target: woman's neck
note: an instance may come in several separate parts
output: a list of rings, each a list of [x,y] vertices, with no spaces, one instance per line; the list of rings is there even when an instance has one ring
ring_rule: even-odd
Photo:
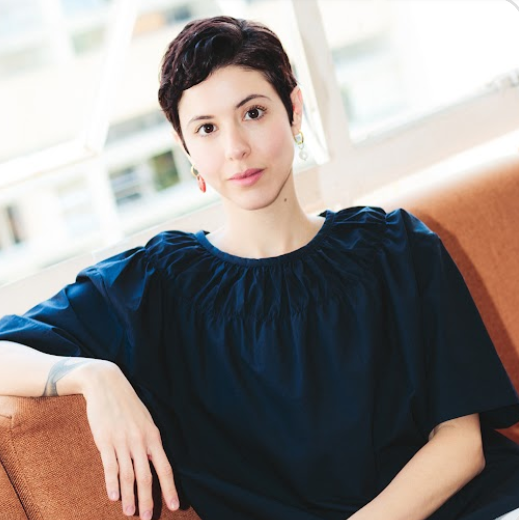
[[[213,232],[206,237],[217,248],[230,254],[247,258],[260,258],[273,257],[288,253],[302,247],[311,241],[319,231],[324,222],[324,217],[309,216],[301,208],[294,189],[280,194],[274,202],[267,207],[256,210],[248,210],[227,204],[225,208],[227,216],[227,223],[221,228]]]

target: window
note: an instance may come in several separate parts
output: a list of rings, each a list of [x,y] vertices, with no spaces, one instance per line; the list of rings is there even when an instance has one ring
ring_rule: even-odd
[[[63,14],[68,17],[80,16],[101,10],[105,8],[109,4],[111,0],[61,0],[61,5],[63,10]]]
[[[104,31],[108,23],[107,10],[93,20],[88,17],[77,27],[78,20],[72,21],[66,18],[63,12],[53,9],[54,2],[19,0],[8,2],[0,19],[0,114],[0,132],[3,141],[0,150],[0,162],[28,155],[77,138],[86,127],[93,110],[100,81],[103,56],[102,52],[85,54],[85,50],[101,49]]]
[[[1,8],[0,25],[0,37],[3,43],[9,42],[14,37],[19,37],[40,29],[42,16],[41,5],[39,0],[3,0]]]
[[[488,82],[502,74],[515,69],[518,65],[516,50],[519,46],[519,14],[506,0],[451,0],[447,1],[427,0],[318,0],[328,42],[332,52],[335,71],[349,123],[350,133],[354,141],[362,140],[368,134],[392,125],[398,125],[467,97],[484,91]]]
[[[111,187],[114,194],[117,205],[121,207],[130,203],[147,199],[153,199],[157,193],[172,187],[180,182],[178,169],[172,152],[169,150],[153,156],[138,163],[133,162],[130,166],[111,171],[110,176]]]
[[[19,211],[17,207],[9,204],[6,208],[7,219],[10,230],[13,243],[17,244],[21,243],[24,238],[23,223],[22,225],[21,217]]]
[[[176,165],[172,151],[168,151],[151,158],[151,162],[153,173],[154,186],[157,191],[161,191],[171,187],[178,183],[180,181],[178,169]]]
[[[79,177],[63,184],[57,187],[56,190],[60,211],[58,219],[65,224],[63,231],[63,240],[70,241],[74,241],[79,237],[83,237],[97,231],[99,224],[98,220],[92,209],[91,191],[84,178]]]
[[[10,204],[0,209],[0,250],[14,246],[21,243],[25,237],[25,233],[22,218],[18,207],[12,204]]]
[[[91,52],[99,48],[103,45],[105,36],[105,27],[94,27],[94,28],[85,30],[72,35],[72,42],[75,53],[79,55],[86,52]]]

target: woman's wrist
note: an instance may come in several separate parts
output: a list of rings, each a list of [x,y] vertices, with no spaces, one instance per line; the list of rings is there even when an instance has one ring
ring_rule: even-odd
[[[123,374],[118,367],[110,361],[84,358],[72,358],[69,366],[71,370],[58,384],[58,395],[77,394],[81,394],[86,398],[92,393],[99,389],[105,380],[119,377]],[[53,380],[52,370],[49,376],[49,380]]]

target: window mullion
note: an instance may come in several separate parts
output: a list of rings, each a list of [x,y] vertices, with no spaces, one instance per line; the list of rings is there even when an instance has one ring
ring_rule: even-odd
[[[317,0],[290,0],[299,32],[309,79],[314,91],[324,138],[328,151],[330,159],[327,163],[317,167],[323,200],[326,204],[335,197],[337,189],[341,189],[347,174],[347,166],[349,158],[354,152],[353,146],[350,136],[347,116],[343,106],[340,90],[336,77],[334,65]],[[356,179],[347,179],[351,189],[351,184],[356,183]]]
[[[104,146],[110,122],[111,109],[117,93],[117,89],[122,87],[120,82],[124,69],[125,59],[130,49],[131,40],[138,9],[138,0],[117,0],[113,7],[110,19],[105,58],[102,70],[101,77],[90,120],[83,137],[83,142],[86,149],[95,153],[100,153]]]
[[[14,244],[13,236],[11,228],[9,224],[6,207],[0,205],[0,250],[5,247],[6,249]]]

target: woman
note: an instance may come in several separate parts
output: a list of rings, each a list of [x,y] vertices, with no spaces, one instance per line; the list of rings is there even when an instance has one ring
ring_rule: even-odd
[[[462,278],[438,237],[404,209],[388,213],[378,207],[359,207],[307,216],[297,200],[292,169],[294,143],[305,146],[301,132],[302,96],[280,42],[270,30],[258,24],[225,16],[190,22],[169,47],[163,61],[159,101],[191,163],[202,192],[208,183],[221,194],[227,223],[213,233],[172,231],[155,236],[147,245],[115,256],[81,272],[76,282],[22,316],[6,316],[0,324],[0,394],[38,396],[77,393],[85,395],[89,420],[105,469],[107,492],[112,500],[122,499],[123,513],[133,516],[137,499],[141,519],[151,519],[150,460],[170,508],[190,503],[204,520],[430,519],[490,520],[519,508],[519,447],[493,430],[519,421],[519,400],[500,362]]]

